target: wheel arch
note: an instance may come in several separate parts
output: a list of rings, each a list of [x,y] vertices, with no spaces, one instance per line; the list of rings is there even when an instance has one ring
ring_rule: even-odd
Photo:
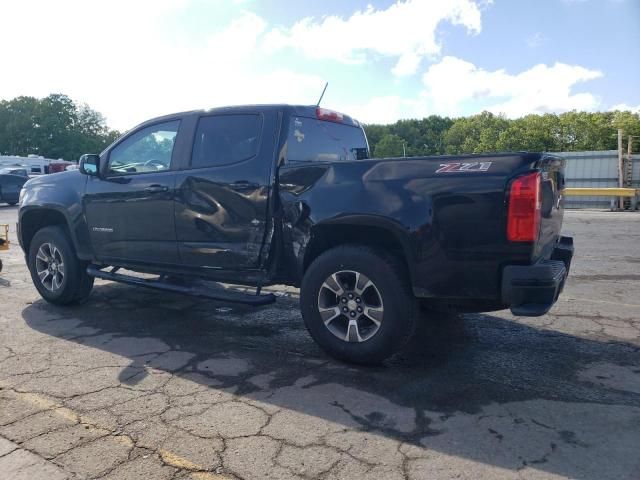
[[[20,223],[19,240],[25,253],[29,252],[31,242],[36,233],[43,228],[51,226],[61,226],[70,239],[73,247],[76,248],[76,242],[69,226],[69,222],[64,213],[54,208],[39,208],[35,209],[30,209],[20,214]]]
[[[316,342],[331,355],[339,359],[361,364],[378,363],[398,351],[412,335],[415,327],[417,304],[399,261],[389,256],[380,254],[380,250],[359,244],[350,243],[327,250],[310,266],[304,277],[300,292],[300,306],[305,325]],[[363,274],[367,279],[360,289],[356,288]],[[375,287],[375,296],[371,290],[367,291],[368,286]],[[378,313],[367,312],[368,308]],[[339,291],[340,286],[344,293]]]
[[[341,245],[352,244],[365,245],[391,255],[398,260],[407,274],[411,275],[410,263],[412,257],[409,245],[405,235],[398,231],[400,227],[393,222],[386,219],[366,217],[355,217],[345,218],[335,221],[319,223],[312,228],[310,237],[305,249],[300,268],[302,277],[312,262],[323,253],[330,249]]]

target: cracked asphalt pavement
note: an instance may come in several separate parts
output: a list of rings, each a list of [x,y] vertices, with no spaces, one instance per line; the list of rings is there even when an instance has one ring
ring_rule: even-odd
[[[378,368],[348,366],[328,358],[307,335],[298,310],[296,290],[281,290],[277,305],[255,309],[99,281],[89,301],[80,307],[60,308],[42,302],[32,285],[18,244],[0,255],[5,265],[0,277],[0,477],[8,479],[327,479],[518,479],[575,478],[594,480],[640,479],[640,214],[568,211],[563,231],[575,235],[577,251],[565,292],[550,314],[537,318],[515,318],[507,312],[455,316],[425,314],[415,338],[405,350]],[[14,240],[17,208],[0,206],[0,223],[10,223]]]

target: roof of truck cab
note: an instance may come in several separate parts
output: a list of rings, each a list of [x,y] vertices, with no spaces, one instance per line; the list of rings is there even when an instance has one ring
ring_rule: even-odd
[[[161,121],[167,121],[178,120],[190,115],[199,115],[229,113],[256,112],[256,110],[263,111],[270,111],[274,110],[281,111],[285,111],[291,115],[315,118],[317,106],[313,105],[268,104],[249,104],[247,105],[239,105],[216,107],[208,109],[191,110],[187,111],[173,113],[149,119],[139,124],[133,128],[138,128],[147,124],[152,124]],[[343,118],[343,123],[359,127],[361,125],[358,121],[347,115],[337,111]]]

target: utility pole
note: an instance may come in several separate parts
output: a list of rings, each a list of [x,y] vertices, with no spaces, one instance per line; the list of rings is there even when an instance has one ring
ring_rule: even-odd
[[[627,157],[624,175],[624,187],[632,187],[633,168],[632,151],[633,140],[634,136],[630,135],[628,137],[627,153]],[[631,208],[631,199],[625,197],[625,206]]]
[[[406,151],[405,142],[403,139],[403,156],[406,157]]]
[[[624,185],[623,155],[623,130],[618,128],[618,168],[619,186],[621,189]],[[623,210],[624,204],[623,197],[619,197],[619,208]]]
[[[628,137],[627,159],[626,172],[624,186],[627,187],[631,187],[632,177],[632,169],[633,165],[632,156],[632,150],[633,140],[634,136],[630,135]]]

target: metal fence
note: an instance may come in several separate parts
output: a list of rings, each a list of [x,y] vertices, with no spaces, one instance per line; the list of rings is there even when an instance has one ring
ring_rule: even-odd
[[[564,157],[567,161],[565,175],[567,187],[618,187],[618,153],[616,149],[607,151],[567,152],[558,152],[557,154]],[[610,199],[605,197],[568,197],[565,204],[566,208],[609,208]],[[631,188],[640,188],[640,154],[632,155],[633,164]]]

